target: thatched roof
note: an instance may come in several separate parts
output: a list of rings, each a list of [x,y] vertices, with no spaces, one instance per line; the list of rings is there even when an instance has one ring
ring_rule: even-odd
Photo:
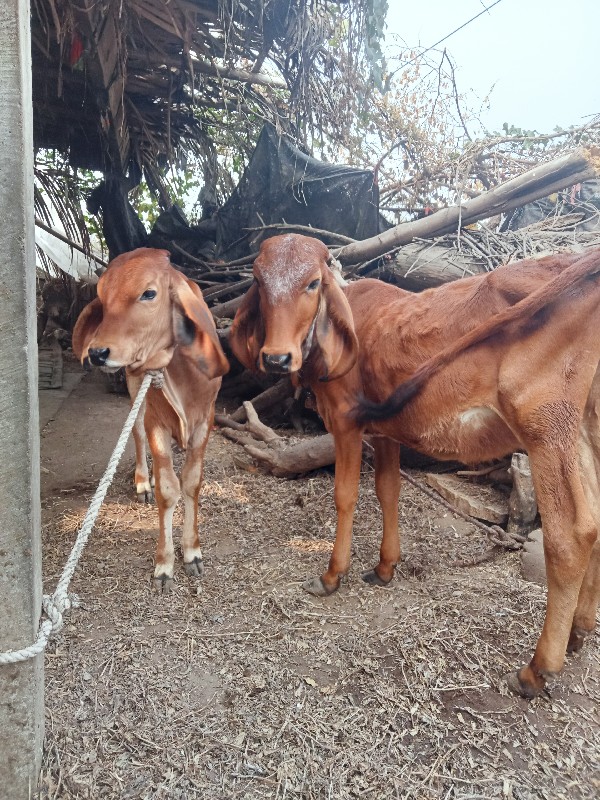
[[[354,36],[361,35],[363,20],[361,0],[343,0],[332,15],[329,0],[247,0],[68,0],[32,0],[32,25],[34,132],[36,147],[56,149],[69,156],[71,165],[123,174],[133,160],[151,174],[184,152],[202,151],[215,139],[215,131],[236,125],[238,134],[250,119],[265,118],[287,127],[303,124],[302,112],[314,108],[319,79],[334,77],[337,60],[326,45],[334,24],[340,22],[340,9],[347,16],[354,12],[353,25],[345,28]]]

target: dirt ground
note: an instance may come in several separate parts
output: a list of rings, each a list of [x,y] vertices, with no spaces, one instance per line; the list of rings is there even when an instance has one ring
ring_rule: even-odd
[[[517,800],[600,797],[600,636],[593,637],[580,656],[569,658],[562,679],[552,686],[549,697],[529,702],[509,695],[501,676],[529,659],[542,623],[545,592],[520,578],[518,554],[502,552],[491,562],[475,567],[454,567],[487,549],[483,534],[407,486],[400,501],[404,562],[389,588],[368,587],[359,576],[377,562],[380,522],[371,469],[365,464],[357,513],[352,571],[338,593],[322,600],[305,594],[300,583],[324,570],[334,535],[333,474],[327,471],[289,482],[236,467],[240,448],[214,431],[208,449],[201,505],[201,534],[206,570],[201,584],[187,578],[179,560],[174,592],[162,597],[152,593],[151,576],[157,531],[157,509],[136,503],[132,485],[133,453],[127,452],[70,588],[78,597],[60,636],[49,647],[46,658],[46,741],[39,798],[72,799],[301,798],[305,800],[355,798],[513,798]],[[52,592],[129,408],[126,398],[108,394],[100,377],[85,376],[42,432],[44,591]]]

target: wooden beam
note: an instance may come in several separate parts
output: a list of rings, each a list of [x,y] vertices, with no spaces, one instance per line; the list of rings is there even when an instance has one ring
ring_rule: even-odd
[[[536,167],[459,206],[454,206],[440,210],[429,216],[412,222],[401,224],[374,237],[345,246],[335,254],[339,261],[346,266],[375,258],[416,238],[431,238],[444,235],[479,220],[510,211],[517,207],[546,196],[556,191],[597,176],[600,171],[600,157],[596,152],[580,148],[574,152]]]

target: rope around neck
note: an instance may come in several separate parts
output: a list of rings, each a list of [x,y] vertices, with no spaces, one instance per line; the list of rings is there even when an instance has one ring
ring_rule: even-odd
[[[121,433],[89,507],[69,557],[66,563],[54,593],[42,596],[42,606],[47,618],[41,622],[37,637],[33,644],[20,650],[10,650],[0,654],[0,665],[11,664],[24,661],[36,656],[44,650],[51,636],[56,635],[63,626],[63,613],[72,606],[68,593],[68,588],[78,562],[90,535],[127,443],[130,434],[151,383],[159,388],[162,386],[162,372],[146,372]]]

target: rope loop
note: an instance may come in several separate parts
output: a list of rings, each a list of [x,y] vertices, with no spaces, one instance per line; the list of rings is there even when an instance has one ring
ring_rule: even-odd
[[[54,593],[50,595],[43,595],[42,606],[46,619],[41,621],[37,637],[33,644],[19,650],[10,650],[0,654],[0,666],[24,661],[36,656],[44,650],[51,636],[56,635],[63,626],[63,613],[74,605],[68,594],[68,588],[78,562],[90,535],[127,443],[127,441],[141,408],[150,385],[162,388],[164,378],[162,370],[146,372],[118,440],[83,521]]]

